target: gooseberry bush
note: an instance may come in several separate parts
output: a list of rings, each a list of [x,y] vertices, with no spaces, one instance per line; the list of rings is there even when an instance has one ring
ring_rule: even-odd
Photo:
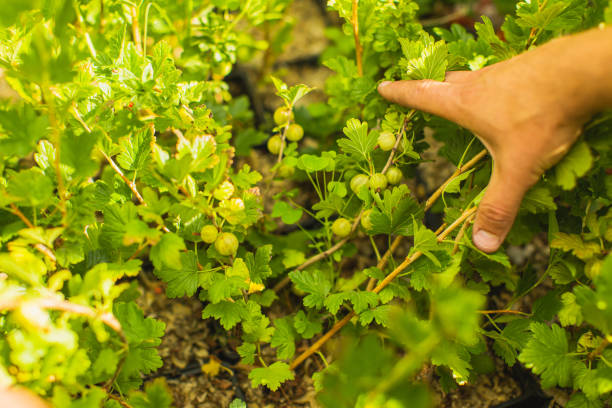
[[[334,0],[327,5],[345,21],[340,35],[321,58],[333,72],[325,84],[325,103],[299,103],[312,89],[306,84],[288,84],[262,70],[278,94],[279,108],[256,127],[247,97],[231,95],[226,79],[237,61],[246,63],[259,53],[279,54],[292,26],[286,15],[289,0],[206,1],[50,0],[9,0],[0,15],[0,65],[16,96],[0,103],[0,386],[23,385],[59,407],[168,407],[172,403],[162,381],[143,384],[143,379],[163,365],[156,349],[164,333],[164,323],[145,316],[135,301],[140,295],[135,277],[149,269],[165,284],[167,297],[197,296],[203,303],[202,319],[213,319],[238,343],[236,349],[252,383],[274,391],[297,376],[312,375],[321,404],[332,407],[425,407],[431,403],[422,371],[432,370],[445,391],[474,380],[498,355],[509,367],[520,363],[540,377],[542,386],[570,389],[569,407],[599,407],[609,403],[612,383],[612,259],[607,256],[612,245],[611,116],[605,112],[592,119],[569,154],[527,193],[507,244],[521,247],[538,237],[548,240],[548,265],[513,265],[504,249],[486,255],[471,244],[471,222],[491,172],[491,162],[475,135],[439,118],[386,103],[375,92],[381,80],[412,79],[443,80],[448,70],[475,70],[522,53],[556,37],[612,22],[612,6],[605,0],[536,0],[519,2],[498,31],[487,17],[473,27],[422,28],[416,1]],[[433,139],[440,147],[436,154],[457,170],[427,197],[410,187]],[[325,368],[316,373],[300,365],[307,359],[321,359]],[[270,168],[253,168],[253,155],[266,157]],[[492,297],[503,292],[508,303],[500,307]],[[256,40],[257,29],[264,31],[266,40]],[[261,350],[274,349],[275,360]]]

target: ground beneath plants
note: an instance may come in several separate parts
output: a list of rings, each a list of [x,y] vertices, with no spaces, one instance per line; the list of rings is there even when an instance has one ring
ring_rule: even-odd
[[[143,272],[139,281],[142,294],[139,302],[146,315],[163,321],[166,325],[166,334],[159,349],[164,365],[153,377],[165,377],[177,408],[216,408],[227,407],[235,397],[247,402],[248,408],[299,407],[318,408],[310,375],[323,368],[319,359],[310,358],[296,373],[296,379],[285,384],[275,393],[261,387],[252,388],[247,377],[249,367],[239,364],[239,358],[234,349],[240,342],[234,332],[226,332],[213,321],[206,321],[201,318],[202,303],[195,298],[169,299],[165,296],[162,284],[151,274]],[[496,366],[495,373],[480,376],[473,382],[448,393],[443,392],[437,378],[430,372],[430,387],[436,406],[446,408],[493,407],[521,397],[524,391],[512,370],[507,368],[500,359],[493,356]],[[524,401],[504,406],[515,407],[560,407],[565,405],[569,395],[559,388],[548,392],[553,399],[549,405],[525,405]],[[263,349],[262,354],[271,362],[274,358],[274,349]],[[334,354],[328,348],[327,353]]]

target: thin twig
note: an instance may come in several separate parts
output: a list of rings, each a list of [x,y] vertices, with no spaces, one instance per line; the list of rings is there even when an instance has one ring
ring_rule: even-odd
[[[396,137],[395,143],[390,153],[387,161],[381,173],[385,174],[393,163],[394,157],[398,149],[400,143],[404,135],[406,126],[410,120],[414,115],[416,111],[412,109],[406,116],[400,129]]]
[[[469,224],[475,216],[475,214],[472,215],[472,216],[465,220],[455,239],[452,254],[454,255],[458,252],[459,248],[459,244],[464,235],[466,229]]]
[[[455,171],[425,202],[424,211],[428,211],[430,209],[446,188],[455,178],[476,165],[482,158],[486,156],[487,151],[483,149],[470,160],[462,166],[458,167]],[[383,256],[382,260],[385,261],[377,268],[383,269],[386,264],[386,261],[390,258],[392,254],[402,241],[404,237],[400,235],[395,238],[395,239],[391,246]],[[372,290],[376,281],[374,278],[370,278],[367,286],[367,290]],[[440,227],[443,228],[445,224]]]
[[[352,0],[352,17],[351,21],[353,28],[354,40],[355,44],[356,60],[357,67],[359,76],[363,76],[363,65],[362,58],[363,50],[360,42],[359,35],[358,7],[358,0]]]
[[[519,311],[507,309],[502,309],[504,310],[479,310],[478,313],[483,314],[488,314],[486,315],[493,314],[515,314],[527,316],[531,316],[527,313],[526,313]]]
[[[107,155],[104,151],[100,150],[103,155],[109,164],[121,178],[128,186],[135,196],[141,205],[146,206],[146,203],[140,193],[139,193],[135,184],[125,176],[121,170],[112,159],[112,158]]]
[[[292,370],[301,364],[304,360],[317,351],[323,344],[343,327],[357,314],[351,310],[343,319],[339,321],[326,333],[318,340],[314,343],[305,351],[298,356],[289,366]],[[381,281],[371,292],[378,293],[383,289],[396,277],[423,254],[421,251],[417,251],[408,257]],[[476,207],[472,207],[462,213],[462,215],[437,236],[437,241],[441,242],[467,218],[476,212]]]
[[[121,398],[121,397],[113,395],[114,394],[107,394],[107,397],[116,401],[123,407],[126,408],[132,408],[132,406],[130,405]]]
[[[592,361],[595,358],[601,354],[608,345],[610,345],[610,341],[606,338],[604,338],[597,348],[590,353],[588,355],[588,359]]]
[[[142,49],[140,31],[138,17],[138,7],[130,7],[130,11],[132,22],[132,30],[133,40],[135,44],[136,48],[139,53],[142,53]]]
[[[303,263],[293,270],[300,271],[305,269],[311,265],[329,256],[338,250],[343,246],[349,241],[356,230],[359,224],[363,211],[362,211],[354,221],[351,229],[351,233],[346,237],[339,241],[334,245],[326,250],[316,255],[311,257]],[[290,282],[289,276],[286,276],[273,287],[273,292],[278,292]]]
[[[340,241],[325,251],[313,256],[300,265],[295,270],[300,271],[316,262],[329,256],[341,248],[351,239],[359,224],[364,211],[362,210],[359,215],[355,219],[351,230],[351,234]],[[389,157],[385,166],[381,172],[383,175],[387,172],[393,160],[394,155],[401,140],[402,139],[405,128],[409,121],[416,112],[415,110],[411,110],[406,116],[396,138],[396,141],[394,146],[390,153]],[[286,276],[273,287],[273,291],[277,292],[286,286],[290,282],[290,278]],[[384,266],[390,256],[390,251],[388,250],[381,260]],[[390,249],[392,253],[399,244],[397,237]]]
[[[477,154],[469,161],[463,165],[457,168],[453,174],[428,198],[425,204],[425,211],[429,210],[445,190],[447,187],[455,178],[471,168],[478,162],[487,154],[487,150],[485,148]]]
[[[43,309],[57,310],[91,318],[98,319],[118,333],[122,339],[125,339],[121,326],[119,322],[112,313],[105,312],[101,313],[89,307],[64,300],[49,297],[29,300],[19,296],[0,298],[0,310],[15,310],[24,302],[31,304]]]
[[[10,203],[11,212],[19,218],[25,223],[28,228],[35,228],[35,227],[29,220],[19,209],[14,203]]]
[[[56,256],[54,254],[52,250],[43,244],[41,243],[37,243],[34,245],[34,249],[35,248],[44,255],[54,264],[57,262]]]

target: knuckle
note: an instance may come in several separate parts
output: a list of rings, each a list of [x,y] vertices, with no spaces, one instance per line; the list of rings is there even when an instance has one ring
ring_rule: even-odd
[[[482,202],[479,207],[479,215],[482,221],[484,221],[489,227],[499,231],[505,230],[512,221],[514,217],[514,211],[492,203]]]

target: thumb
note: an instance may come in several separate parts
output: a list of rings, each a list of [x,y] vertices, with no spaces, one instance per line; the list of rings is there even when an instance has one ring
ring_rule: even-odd
[[[403,80],[394,82],[388,81],[382,82],[378,87],[378,91],[381,96],[389,101],[403,106],[412,108],[427,112],[447,119],[456,121],[458,109],[455,85],[450,82],[443,82],[432,80]]]
[[[485,252],[490,253],[496,251],[503,242],[511,228],[518,212],[523,197],[529,187],[526,177],[494,169],[491,179],[479,206],[473,230],[473,241],[476,247]]]

